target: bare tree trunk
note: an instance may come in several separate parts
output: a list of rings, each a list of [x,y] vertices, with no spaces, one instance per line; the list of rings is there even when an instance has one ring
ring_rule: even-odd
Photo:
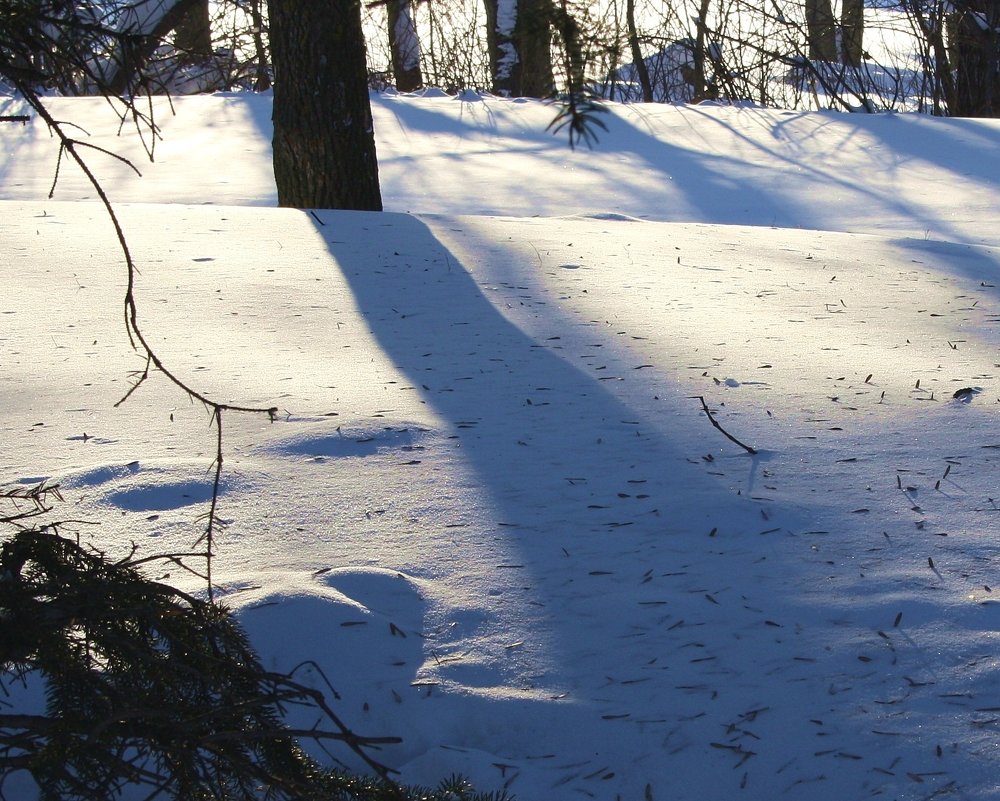
[[[925,73],[931,73],[932,87],[931,92],[933,114],[940,115],[951,113],[956,106],[955,82],[952,66],[957,60],[958,53],[954,45],[957,40],[956,15],[953,11],[946,12],[942,3],[927,5],[919,0],[906,0],[905,7],[912,23],[922,39],[920,55],[923,60],[922,67]],[[947,43],[944,37],[947,31]]]
[[[842,0],[843,5],[841,19],[842,45],[841,60],[845,65],[858,66],[862,63],[864,51],[863,45],[864,23],[864,0]]]
[[[423,86],[423,80],[420,63],[420,47],[413,15],[413,3],[409,0],[387,0],[386,6],[388,19],[388,30],[393,72],[396,88],[403,93],[415,91]]]
[[[185,13],[175,27],[174,45],[178,53],[179,60],[183,63],[192,63],[201,61],[213,55],[213,48],[210,13],[208,0],[197,0]]]
[[[836,38],[836,22],[830,0],[805,0],[805,5],[808,47],[808,55],[811,60],[829,62],[833,63],[839,61],[838,56]]]
[[[382,208],[367,76],[366,56],[361,24],[360,0],[268,0],[271,54],[275,75],[273,119],[274,126],[273,147],[274,171],[280,205],[299,208],[327,208],[377,210]]]
[[[700,0],[699,15],[696,22],[697,26],[694,55],[695,65],[693,101],[698,102],[708,99],[715,99],[717,95],[717,90],[714,84],[710,92],[706,76],[705,61],[714,59],[707,59],[706,47],[707,33],[707,22],[710,0]]]
[[[483,0],[487,18],[487,36],[494,93],[514,97],[546,97],[552,94],[554,87],[551,52],[552,42],[552,12],[551,0]]]
[[[518,96],[541,98],[548,97],[554,92],[554,82],[551,51],[552,47],[552,17],[551,0],[518,0],[518,12],[515,33],[519,58],[515,68],[515,84]]]
[[[495,94],[509,96],[513,94],[512,79],[513,67],[517,60],[518,56],[514,40],[514,27],[516,23],[517,7],[517,0],[484,0],[484,8],[486,15],[486,29],[492,85],[492,90]]]
[[[260,92],[265,91],[271,87],[267,49],[265,44],[263,31],[264,27],[261,0],[252,0],[250,7],[254,45],[256,50],[256,68],[254,90]]]
[[[960,13],[957,25],[955,75],[955,107],[948,110],[952,116],[975,117],[1000,117],[1000,35],[997,30],[1000,25],[1000,0],[971,0],[957,7]]]
[[[626,0],[626,20],[628,39],[633,62],[640,85],[643,102],[648,103],[653,103],[653,92],[647,65],[641,51],[635,19],[635,0]]]

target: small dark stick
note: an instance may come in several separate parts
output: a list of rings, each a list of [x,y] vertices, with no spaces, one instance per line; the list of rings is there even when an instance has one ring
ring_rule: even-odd
[[[745,444],[727,432],[716,420],[713,416],[703,396],[692,396],[700,400],[706,414],[712,425],[725,435],[728,439],[753,455],[757,455],[757,450]]]

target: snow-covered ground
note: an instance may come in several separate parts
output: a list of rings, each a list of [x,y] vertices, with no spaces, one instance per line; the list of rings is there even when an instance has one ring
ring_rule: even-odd
[[[457,770],[485,789],[506,787],[522,801],[577,799],[1000,799],[998,503],[1000,324],[1000,122],[895,115],[857,116],[725,107],[610,107],[598,147],[574,152],[544,131],[554,112],[545,104],[478,98],[376,96],[374,110],[386,213],[277,210],[270,169],[268,97],[183,97],[155,110],[164,137],[141,179],[95,152],[91,160],[116,202],[140,268],[140,319],[162,356],[188,381],[217,400],[280,407],[280,421],[226,417],[225,481],[214,575],[268,663],[284,669],[315,659],[338,692],[337,712],[362,733],[404,738],[378,755],[408,781],[431,784]],[[0,126],[4,296],[0,300],[0,482],[59,482],[67,502],[57,512],[107,549],[186,550],[200,534],[215,444],[205,412],[155,377],[115,409],[141,359],[129,351],[121,314],[124,274],[111,226],[84,181],[64,166],[54,201],[47,199],[57,147],[38,123]],[[102,100],[52,100],[55,116],[79,123],[99,146],[140,157]],[[724,430],[757,451],[752,455],[712,426],[701,400]],[[19,103],[0,100],[0,114],[21,113]]]

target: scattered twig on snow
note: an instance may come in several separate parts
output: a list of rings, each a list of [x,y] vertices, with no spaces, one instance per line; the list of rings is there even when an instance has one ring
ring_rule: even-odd
[[[705,412],[712,425],[731,441],[745,450],[752,455],[756,455],[758,451],[752,447],[745,444],[729,433],[719,424],[712,414],[703,396],[691,396],[696,398],[700,401]]]

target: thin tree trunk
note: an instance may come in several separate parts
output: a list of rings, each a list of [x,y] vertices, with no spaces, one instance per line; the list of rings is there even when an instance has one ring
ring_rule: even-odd
[[[325,208],[382,210],[359,0],[268,0],[271,54],[275,75],[273,118],[274,127],[273,146],[274,171],[280,205],[299,208]]]
[[[641,51],[635,19],[635,0],[626,0],[626,16],[627,34],[633,62],[640,85],[643,102],[648,103],[653,103],[653,92],[647,65]]]
[[[250,7],[254,45],[256,50],[256,69],[254,91],[262,92],[272,87],[269,73],[267,49],[265,45],[263,31],[264,27],[261,6],[262,0],[252,0]]]
[[[708,99],[715,99],[716,91],[715,86],[710,92],[706,75],[706,61],[712,61],[707,56],[707,18],[709,10],[710,0],[701,0],[699,8],[699,15],[696,23],[697,27],[694,56],[695,66],[693,102],[698,102]]]
[[[922,38],[926,49],[922,51],[923,69],[932,72],[934,84],[932,91],[933,113],[937,115],[952,113],[956,105],[956,92],[952,66],[957,59],[955,27],[956,21],[954,12],[945,12],[941,4],[928,10],[920,0],[907,0],[906,10]],[[943,35],[947,30],[947,44]]]

